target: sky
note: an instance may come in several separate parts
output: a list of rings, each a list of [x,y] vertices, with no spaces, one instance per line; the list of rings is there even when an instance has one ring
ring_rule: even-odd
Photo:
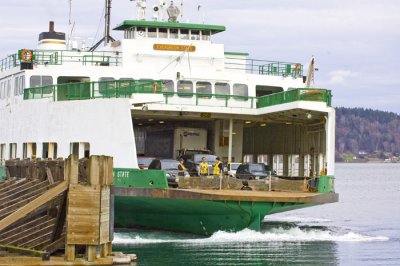
[[[311,56],[315,56],[317,70],[313,87],[331,89],[333,96],[333,106],[338,107],[360,107],[392,112],[400,114],[400,0],[250,0],[246,1],[210,0],[184,0],[183,16],[180,22],[202,23],[226,26],[226,31],[215,36],[213,42],[225,44],[225,50],[231,52],[248,52],[249,58],[275,61],[300,62],[307,67]],[[103,34],[104,0],[15,0],[1,2],[0,31],[0,59],[23,48],[36,48],[38,33],[48,30],[48,22],[54,19],[56,31],[68,32],[69,20],[74,24],[73,36],[75,40],[84,41],[89,45],[98,41]],[[115,26],[125,20],[136,19],[136,3],[129,0],[112,0],[111,27]],[[147,0],[148,8],[159,3],[159,0]],[[122,37],[121,32],[111,32],[112,37],[118,39]],[[182,0],[176,0],[175,4],[180,5]]]

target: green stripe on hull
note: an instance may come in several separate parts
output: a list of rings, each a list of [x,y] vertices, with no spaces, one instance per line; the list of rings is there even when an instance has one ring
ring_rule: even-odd
[[[215,232],[220,230],[227,231],[239,231],[243,229],[248,228],[255,230],[260,230],[261,221],[268,214],[310,206],[309,204],[290,203],[258,202],[220,201],[181,199],[115,196],[115,227],[120,228],[124,228],[141,227],[206,235],[210,235]]]

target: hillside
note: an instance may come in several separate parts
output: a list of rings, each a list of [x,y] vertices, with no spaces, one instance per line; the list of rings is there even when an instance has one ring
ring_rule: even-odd
[[[400,153],[400,116],[394,113],[360,108],[348,108],[338,107],[336,111],[336,161],[350,161],[354,160],[359,161],[384,160],[397,160]]]

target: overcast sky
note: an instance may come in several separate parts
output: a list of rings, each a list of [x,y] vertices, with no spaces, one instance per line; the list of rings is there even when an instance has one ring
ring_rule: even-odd
[[[183,22],[201,23],[223,25],[227,28],[226,32],[221,33],[214,37],[214,42],[225,43],[225,51],[250,53],[250,58],[304,63],[306,68],[311,55],[315,55],[319,70],[316,74],[314,87],[332,89],[334,106],[363,107],[400,113],[400,0],[249,0],[245,1],[211,0],[184,0]],[[16,52],[22,48],[36,48],[38,33],[48,30],[48,21],[54,19],[57,31],[67,32],[70,0],[14,0],[1,2],[0,31],[0,58]],[[99,27],[104,9],[104,0],[72,0],[72,12],[71,19],[75,24],[73,36],[85,40],[90,45],[101,37],[103,30],[103,24]],[[114,26],[127,19],[136,19],[135,3],[128,0],[113,0],[112,5],[111,25]],[[120,33],[112,32],[112,36],[117,39],[122,37]],[[148,0],[148,6],[158,3],[158,0]],[[181,0],[174,2],[180,5]]]

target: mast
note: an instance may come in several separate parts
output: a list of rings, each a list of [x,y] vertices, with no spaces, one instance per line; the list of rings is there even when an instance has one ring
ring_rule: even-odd
[[[105,30],[104,37],[98,41],[95,45],[90,48],[89,51],[94,51],[103,41],[105,46],[111,41],[115,41],[115,39],[110,36],[110,26],[111,8],[111,4],[112,0],[105,0]]]
[[[108,44],[110,40],[110,24],[111,6],[111,0],[106,0],[105,13],[105,26],[104,43],[107,44]]]

